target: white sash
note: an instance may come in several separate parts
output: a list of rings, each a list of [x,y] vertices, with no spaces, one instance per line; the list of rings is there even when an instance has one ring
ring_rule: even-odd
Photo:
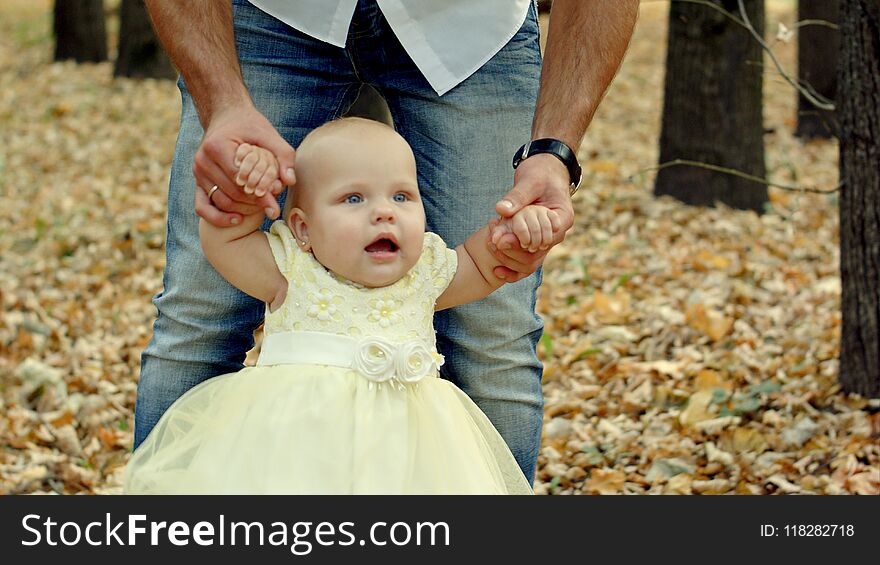
[[[421,339],[417,339],[396,343],[380,337],[371,336],[359,338],[322,332],[290,331],[265,335],[257,365],[264,366],[287,364],[319,364],[353,369],[372,381],[377,383],[395,379],[404,383],[414,383],[428,376],[437,376],[439,368],[443,363],[443,357]]]

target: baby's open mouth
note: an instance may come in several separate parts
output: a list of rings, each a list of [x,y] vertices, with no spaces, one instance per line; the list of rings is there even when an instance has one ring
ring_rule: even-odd
[[[365,249],[368,253],[391,253],[396,252],[399,248],[395,242],[388,238],[380,238],[367,246]]]

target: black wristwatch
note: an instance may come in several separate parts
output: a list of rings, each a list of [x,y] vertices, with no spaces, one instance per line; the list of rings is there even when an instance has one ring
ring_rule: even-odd
[[[563,142],[556,139],[548,138],[533,140],[520,147],[513,157],[513,167],[515,170],[522,161],[530,156],[540,153],[547,153],[552,154],[562,161],[569,173],[570,179],[570,186],[569,191],[571,196],[575,193],[579,187],[582,177],[582,170],[575,153],[568,145]]]

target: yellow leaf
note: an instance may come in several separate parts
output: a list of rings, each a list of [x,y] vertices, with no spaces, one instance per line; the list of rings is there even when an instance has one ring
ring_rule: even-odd
[[[547,382],[551,380],[559,373],[559,368],[555,365],[545,364],[543,369],[542,378],[542,382]]]
[[[880,494],[880,470],[875,470],[858,473],[848,478],[847,482],[847,486],[850,491],[856,494],[865,495],[876,495]]]
[[[614,295],[609,295],[600,291],[596,291],[593,298],[593,306],[597,314],[598,321],[605,324],[622,324],[626,322],[631,312],[630,304],[631,298],[629,294],[621,289],[617,291]]]
[[[786,206],[790,204],[792,198],[791,194],[783,190],[771,189],[768,192],[768,197],[771,202],[782,206]]]
[[[618,165],[616,161],[608,160],[596,160],[592,161],[589,161],[586,167],[588,171],[599,173],[615,173],[618,169]]]
[[[688,426],[701,421],[712,419],[715,415],[709,410],[713,396],[712,390],[701,390],[690,396],[687,407],[681,413],[679,417],[680,423],[684,426]]]
[[[664,489],[664,494],[673,494],[688,495],[692,493],[692,477],[684,473],[676,475],[669,479]]]
[[[75,419],[73,414],[69,411],[65,411],[62,415],[55,419],[51,421],[52,426],[56,428],[60,428],[66,425],[73,423]]]
[[[694,386],[698,390],[712,390],[720,388],[729,392],[732,388],[732,384],[728,382],[717,372],[710,369],[704,369],[699,372],[695,378]]]
[[[769,446],[763,435],[755,429],[747,428],[736,428],[731,434],[722,439],[722,444],[730,443],[733,450],[738,453],[742,453],[752,451],[757,453],[761,453],[767,450]]]
[[[52,114],[56,117],[61,117],[71,112],[73,108],[70,103],[62,101],[54,105],[51,109]]]
[[[701,250],[696,254],[694,264],[695,269],[699,271],[705,271],[713,269],[724,270],[730,266],[730,260],[725,257],[718,255],[716,255],[707,250]]]
[[[622,471],[605,468],[600,469],[594,469],[591,473],[590,479],[585,483],[584,488],[587,492],[607,495],[622,493],[625,481],[625,475]]]
[[[705,305],[701,303],[695,303],[688,306],[685,316],[687,322],[690,326],[707,335],[714,341],[718,341],[723,337],[730,332],[734,322],[733,318],[727,317],[719,312],[707,309]]]
[[[101,442],[105,447],[110,448],[116,446],[118,441],[119,441],[119,437],[117,433],[105,427],[98,428],[98,436]]]
[[[683,362],[675,362],[664,360],[656,360],[658,361],[644,362],[639,362],[628,365],[632,368],[638,370],[651,371],[655,371],[660,374],[669,376],[678,379],[682,377]]]

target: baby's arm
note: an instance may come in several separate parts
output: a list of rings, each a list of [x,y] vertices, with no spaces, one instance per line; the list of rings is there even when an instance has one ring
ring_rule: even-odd
[[[441,310],[480,299],[488,295],[501,286],[505,281],[493,275],[493,269],[501,264],[493,256],[486,245],[489,237],[489,227],[485,226],[468,238],[465,243],[455,248],[458,266],[453,279],[443,293],[439,296],[435,305],[435,310]]]
[[[287,289],[287,281],[278,268],[273,256],[267,236],[260,228],[265,218],[261,213],[244,216],[242,223],[234,226],[218,228],[200,219],[199,230],[202,247],[207,258],[214,267],[228,282],[247,294],[269,304],[272,311],[283,302]]]
[[[496,245],[502,236],[507,233],[514,233],[518,238],[522,248],[532,253],[549,248],[555,236],[560,231],[561,225],[558,214],[554,211],[539,205],[528,205],[515,214],[512,218],[502,219],[492,233],[491,242]]]
[[[458,257],[458,268],[448,287],[438,298],[435,309],[440,310],[467,303],[483,298],[501,286],[505,281],[495,276],[492,270],[501,264],[490,251],[487,245],[490,235],[490,227],[486,226],[470,236],[466,242],[455,249]],[[539,205],[530,205],[525,207],[511,218],[501,221],[491,232],[491,243],[496,244],[505,233],[514,233],[518,238],[522,247],[531,252],[548,248],[561,227],[558,215],[555,211]]]

